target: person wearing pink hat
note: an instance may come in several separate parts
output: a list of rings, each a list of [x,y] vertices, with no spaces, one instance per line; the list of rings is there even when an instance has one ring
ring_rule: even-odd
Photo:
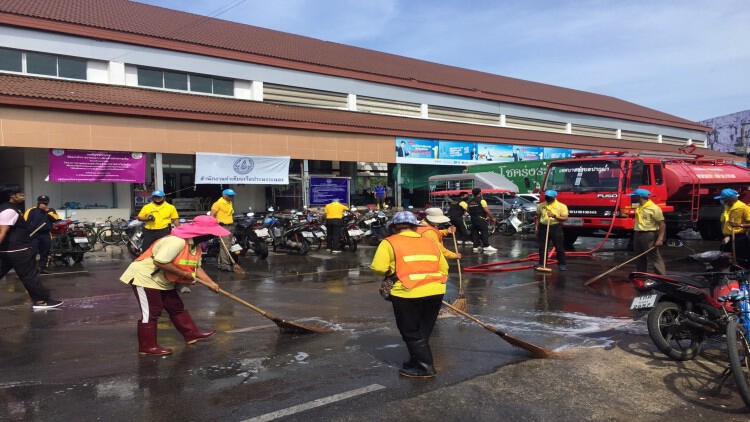
[[[125,283],[131,285],[137,299],[141,314],[137,327],[140,354],[161,355],[171,354],[172,350],[157,345],[157,321],[163,310],[166,310],[174,326],[183,336],[187,344],[192,344],[215,334],[215,330],[201,331],[185,309],[178,292],[175,288],[175,284],[194,284],[196,277],[207,282],[213,292],[219,292],[219,287],[201,267],[201,243],[215,237],[228,235],[229,231],[220,226],[217,220],[212,216],[196,216],[193,222],[183,224],[173,229],[171,234],[158,240],[129,266],[119,279]]]

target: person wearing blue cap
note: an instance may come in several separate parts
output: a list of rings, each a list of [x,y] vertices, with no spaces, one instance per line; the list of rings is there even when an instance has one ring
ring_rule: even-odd
[[[568,219],[568,210],[567,206],[557,200],[558,193],[554,190],[547,190],[544,194],[544,201],[537,205],[537,217],[535,229],[539,243],[539,267],[544,266],[544,257],[547,253],[545,246],[545,239],[549,238],[556,251],[559,271],[567,271],[566,260],[566,256],[563,242],[564,238],[562,227],[562,223]]]
[[[210,215],[216,218],[221,225],[231,232],[233,231],[233,213],[234,215],[233,201],[235,194],[234,190],[227,188],[222,191],[222,196],[211,207]],[[229,254],[227,248],[221,247],[218,262],[219,271],[233,272],[234,259]],[[229,246],[232,244],[231,235],[220,237],[220,241]]]
[[[143,235],[142,251],[146,251],[155,241],[164,237],[170,234],[171,228],[170,224],[177,228],[180,225],[179,216],[175,206],[166,202],[164,192],[156,190],[152,192],[152,201],[144,206],[138,214],[137,219],[145,222],[144,226]]]
[[[721,191],[720,195],[714,197],[724,203],[724,210],[720,218],[722,226],[722,232],[725,236],[722,243],[721,250],[725,252],[730,252],[737,253],[735,259],[747,263],[750,258],[750,239],[745,235],[750,224],[750,207],[739,200],[739,195],[737,191],[728,188]]]
[[[401,211],[394,215],[391,225],[394,234],[388,237],[379,244],[370,266],[374,273],[385,277],[380,292],[384,299],[391,301],[397,326],[409,353],[410,359],[404,362],[398,374],[406,377],[427,378],[436,376],[429,340],[437,319],[445,292],[448,273],[448,264],[436,243],[432,240],[417,233],[418,221],[411,211]]]
[[[654,273],[660,275],[666,274],[665,264],[658,248],[663,245],[665,239],[666,229],[666,224],[661,208],[649,199],[651,193],[645,189],[636,189],[633,193],[629,194],[638,205],[635,209],[635,213],[636,219],[634,227],[634,254],[639,255],[648,250],[653,248],[649,253],[641,257],[636,260],[636,270],[640,272],[646,272],[648,268],[648,262],[650,261],[654,268]]]

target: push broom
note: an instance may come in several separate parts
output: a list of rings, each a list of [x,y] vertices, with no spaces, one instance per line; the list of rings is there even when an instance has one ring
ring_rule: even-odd
[[[245,275],[246,271],[236,262],[235,263],[232,254],[224,241],[222,237],[218,237],[218,239],[221,243],[222,247],[227,254],[229,259],[233,261],[232,267],[234,272],[237,274],[241,275]]]
[[[457,259],[458,272],[459,278],[459,286],[458,295],[457,299],[453,302],[452,307],[459,310],[463,311],[467,311],[467,300],[464,293],[462,283],[462,272],[460,259]],[[454,249],[458,252],[456,236],[454,231],[452,234],[453,236]]]

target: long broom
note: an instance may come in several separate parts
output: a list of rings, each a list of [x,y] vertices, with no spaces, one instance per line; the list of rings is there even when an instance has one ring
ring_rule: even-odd
[[[246,271],[238,264],[239,263],[233,262],[232,266],[233,270],[236,274],[242,275],[246,275]],[[219,240],[224,250],[227,254],[229,259],[233,260],[232,254],[224,241],[222,237],[218,237]]]
[[[457,299],[453,302],[452,307],[453,307],[462,311],[467,311],[467,300],[465,296],[462,284],[462,272],[460,259],[457,259],[457,263],[459,279],[459,286],[458,295]],[[456,236],[454,231],[452,234],[454,246],[454,250],[458,251],[457,245],[457,241]]]
[[[657,246],[653,246],[645,251],[630,259],[598,275],[587,280],[582,285],[587,286],[616,270],[634,261],[651,252]]]
[[[454,307],[443,300],[443,304],[457,313],[481,325],[489,331],[499,336],[513,346],[522,348],[532,353],[535,358],[547,358],[555,356],[557,354],[550,350],[527,342],[516,338],[505,332],[503,332],[492,326],[479,320],[473,316],[461,310]]]
[[[316,327],[294,323],[285,320],[277,317],[269,312],[265,311],[222,289],[219,289],[218,293],[222,294],[234,300],[251,309],[274,322],[278,326],[282,333],[301,334],[324,333],[332,332],[330,329],[323,327]],[[195,280],[205,286],[210,287],[207,282],[196,277]]]
[[[550,268],[546,267],[547,261],[547,257],[548,253],[547,251],[549,238],[550,218],[548,215],[546,226],[546,230],[544,248],[543,263],[542,267],[535,267],[535,271],[539,272],[550,273],[553,271]]]

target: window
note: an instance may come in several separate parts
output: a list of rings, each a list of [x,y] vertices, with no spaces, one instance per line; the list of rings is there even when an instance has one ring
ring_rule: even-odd
[[[20,51],[0,48],[0,70],[5,71],[18,72],[22,72],[22,52]]]
[[[58,57],[58,76],[63,78],[80,79],[84,80],[87,79],[87,71],[86,73],[87,64],[85,60]]]
[[[138,85],[142,86],[175,90],[196,92],[219,95],[234,96],[234,81],[230,79],[225,79],[202,75],[196,75],[180,72],[138,67],[137,71],[138,79]]]
[[[28,52],[26,54],[26,72],[30,74],[34,74],[76,79],[87,79],[86,74],[86,69],[87,65],[85,60],[60,57],[48,54]]]

